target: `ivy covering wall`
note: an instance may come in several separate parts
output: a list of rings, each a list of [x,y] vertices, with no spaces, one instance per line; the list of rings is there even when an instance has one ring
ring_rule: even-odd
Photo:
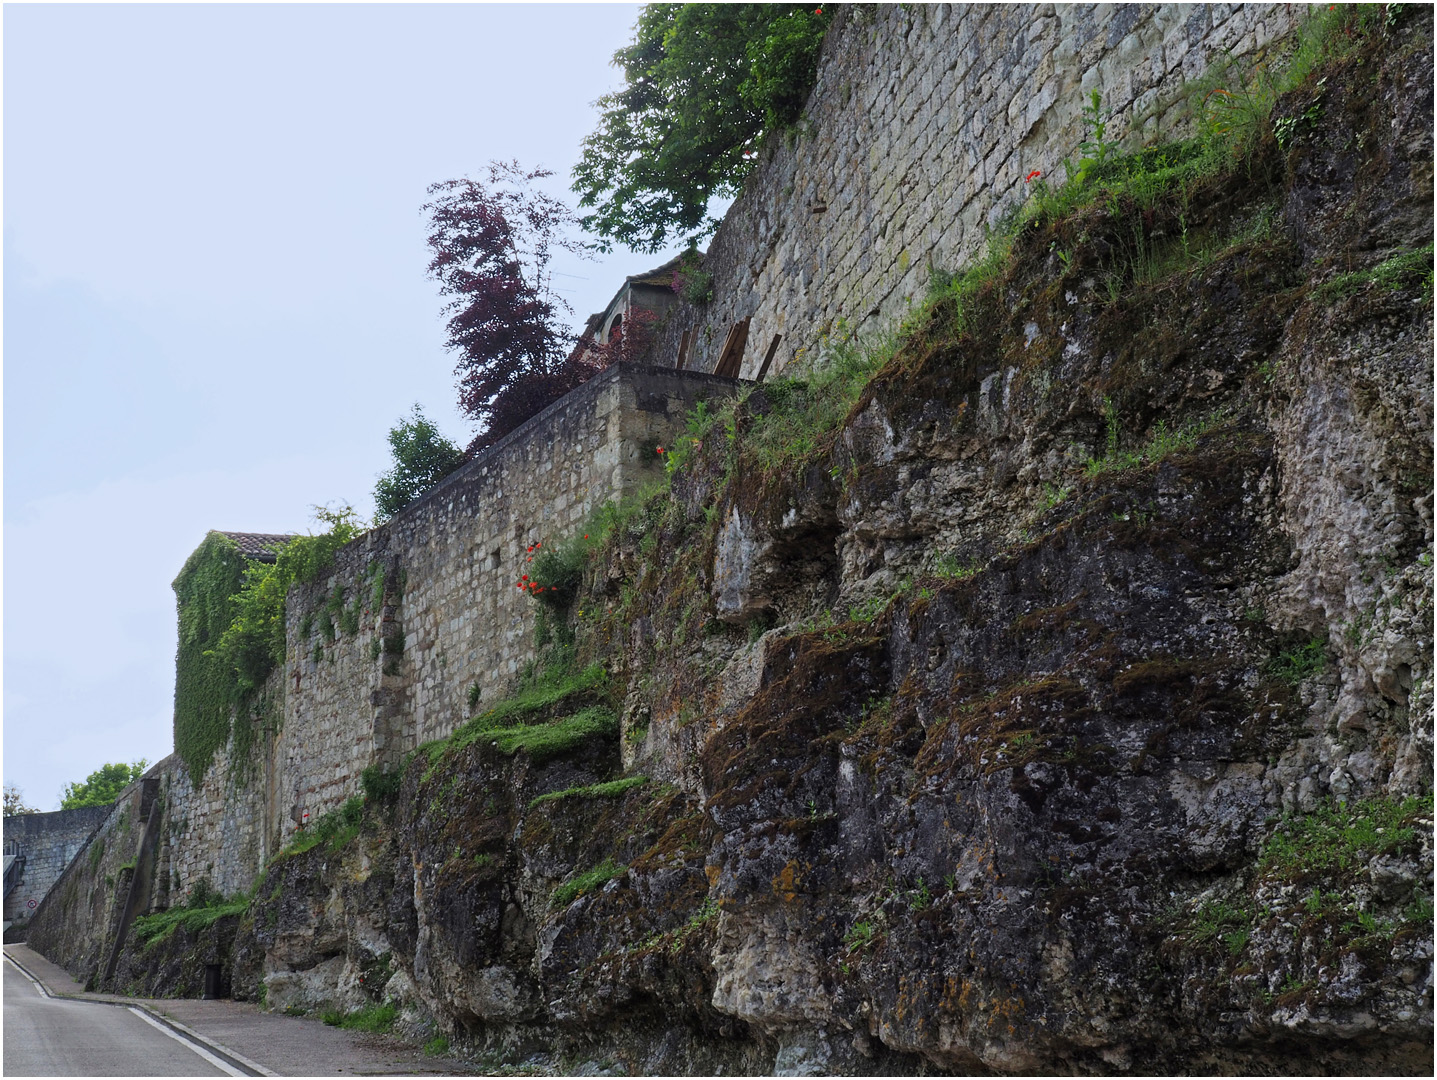
[[[285,661],[285,598],[291,584],[312,581],[332,564],[335,551],[364,532],[351,507],[334,510],[316,508],[317,519],[330,527],[320,535],[296,536],[277,549],[274,563],[245,558],[230,537],[212,531],[189,558],[174,582],[179,615],[174,722],[175,749],[198,787],[218,750],[228,743],[236,709],[244,727],[235,736],[235,764],[241,773],[254,737],[253,724],[275,708],[259,693],[271,671]]]
[[[234,666],[218,651],[219,642],[237,614],[236,596],[240,591],[248,561],[241,555],[234,541],[213,530],[190,556],[173,583],[177,599],[179,629],[176,668],[174,720],[174,745],[197,787],[217,752],[229,738],[235,696]]]

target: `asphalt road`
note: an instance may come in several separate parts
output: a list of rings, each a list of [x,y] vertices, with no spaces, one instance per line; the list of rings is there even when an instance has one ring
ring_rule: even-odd
[[[128,1007],[44,996],[30,979],[7,959],[4,966],[3,1041],[3,1071],[6,1076],[209,1076],[228,1074],[200,1053]]]

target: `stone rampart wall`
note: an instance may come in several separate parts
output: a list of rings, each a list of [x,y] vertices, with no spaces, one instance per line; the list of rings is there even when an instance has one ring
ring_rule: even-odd
[[[504,693],[520,670],[534,658],[534,600],[515,585],[527,571],[530,544],[559,542],[576,532],[595,508],[662,478],[662,460],[655,451],[678,427],[696,399],[732,394],[735,382],[699,373],[626,364],[615,366],[536,417],[389,522],[343,549],[326,579],[292,590],[287,607],[289,649],[283,722],[273,755],[270,832],[290,827],[292,811],[318,816],[358,791],[358,772],[372,763],[393,763],[419,743],[446,736],[473,713],[468,698],[476,685],[480,706]]]
[[[252,752],[235,768],[233,740],[217,754],[197,787],[177,753],[161,761],[151,773],[160,777],[165,806],[164,829],[159,842],[152,897],[157,907],[185,901],[187,894],[202,880],[226,895],[250,889],[259,869],[283,842],[283,837],[267,827],[269,806],[274,797],[272,751],[276,735],[260,720]],[[259,697],[272,703],[270,729],[277,727],[285,672],[276,669]]]
[[[1305,6],[1260,4],[1022,4],[914,5],[853,9],[830,30],[801,135],[769,147],[710,246],[706,268],[714,277],[714,300],[705,306],[679,305],[670,316],[656,356],[673,363],[683,331],[693,332],[687,367],[714,371],[730,327],[751,317],[741,376],[754,378],[775,335],[782,336],[769,376],[846,328],[876,328],[891,324],[926,287],[931,268],[958,269],[982,250],[986,229],[1028,194],[1025,178],[1033,169],[1054,182],[1063,180],[1062,158],[1078,158],[1088,92],[1097,88],[1114,117],[1107,138],[1171,139],[1183,124],[1182,86],[1224,56],[1253,58],[1296,26]]]
[[[30,917],[53,884],[109,814],[111,806],[100,806],[44,813],[17,815],[4,818],[3,837],[7,854],[13,851],[25,860],[15,888],[4,898],[4,919],[6,923],[25,921]]]
[[[250,888],[269,857],[291,840],[298,820],[312,823],[360,790],[360,774],[369,764],[390,764],[424,741],[446,736],[470,715],[469,689],[477,684],[479,706],[503,694],[522,667],[534,658],[534,601],[514,585],[526,571],[529,543],[562,541],[580,527],[593,509],[661,478],[662,460],[654,451],[674,434],[695,401],[732,394],[737,383],[705,374],[626,364],[613,367],[530,421],[387,523],[342,549],[324,580],[294,588],[287,599],[288,658],[259,695],[273,711],[260,722],[248,760],[233,769],[234,743],[219,751],[197,787],[176,754],[146,772],[163,802],[164,820],[147,907],[162,908],[185,902],[201,879],[226,896]],[[143,830],[135,784],[112,809],[98,811],[90,846],[73,859],[40,908],[44,954],[87,978],[96,965]]]
[[[88,837],[47,892],[29,923],[27,942],[51,960],[62,965],[83,980],[91,979],[102,961],[104,946],[118,912],[118,903],[126,897],[148,809],[145,797],[146,784],[142,781],[129,785],[112,806],[99,808],[100,822],[91,825]],[[156,765],[145,776],[153,779],[162,768]]]
[[[202,876],[226,894],[249,886],[265,859],[292,834],[296,814],[313,820],[359,790],[359,772],[451,731],[469,715],[468,690],[477,684],[480,703],[495,698],[533,655],[533,601],[515,587],[532,541],[554,542],[574,531],[593,507],[658,477],[653,445],[669,437],[695,398],[732,392],[734,383],[697,373],[714,370],[730,326],[751,318],[741,375],[753,378],[775,335],[783,336],[769,374],[812,352],[838,329],[882,326],[924,290],[931,267],[959,268],[981,250],[987,228],[1024,197],[1031,169],[1055,180],[1085,134],[1081,113],[1088,91],[1098,89],[1115,117],[1109,137],[1167,138],[1178,132],[1182,86],[1224,55],[1253,58],[1296,25],[1301,5],[1025,5],[884,5],[843,15],[828,36],[803,135],[769,147],[709,249],[715,300],[700,308],[680,303],[668,319],[655,356],[672,364],[682,332],[692,332],[687,372],[627,365],[608,371],[515,432],[391,521],[342,550],[330,576],[291,593],[288,606],[289,655],[270,688],[279,723],[256,747],[254,768],[236,785],[223,752],[196,789],[173,756],[155,767],[167,813],[152,902],[159,906],[181,898]],[[93,963],[143,824],[128,792],[39,907],[35,928],[50,957],[77,971]]]

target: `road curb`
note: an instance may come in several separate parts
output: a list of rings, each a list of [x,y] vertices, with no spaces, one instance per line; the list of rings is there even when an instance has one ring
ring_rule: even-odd
[[[22,962],[7,950],[4,957],[35,984],[46,998],[74,1000],[141,1010],[155,1021],[174,1032],[185,1041],[193,1043],[249,1076],[277,1076],[281,1075],[202,1035],[186,1025],[163,1014],[151,1006],[136,1000],[116,1000],[87,993],[56,993]]]
[[[151,1006],[136,1001],[128,1006],[142,1010],[157,1022],[169,1028],[185,1039],[199,1045],[236,1068],[251,1076],[277,1076],[281,1075],[198,1033],[188,1026],[161,1013]],[[118,1001],[111,1004],[123,1004]]]

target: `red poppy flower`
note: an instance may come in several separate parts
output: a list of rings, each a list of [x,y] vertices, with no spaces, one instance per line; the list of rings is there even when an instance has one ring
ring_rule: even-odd
[[[1032,180],[1041,176],[1041,171],[1034,169],[1025,178],[1025,183],[1031,182]]]

